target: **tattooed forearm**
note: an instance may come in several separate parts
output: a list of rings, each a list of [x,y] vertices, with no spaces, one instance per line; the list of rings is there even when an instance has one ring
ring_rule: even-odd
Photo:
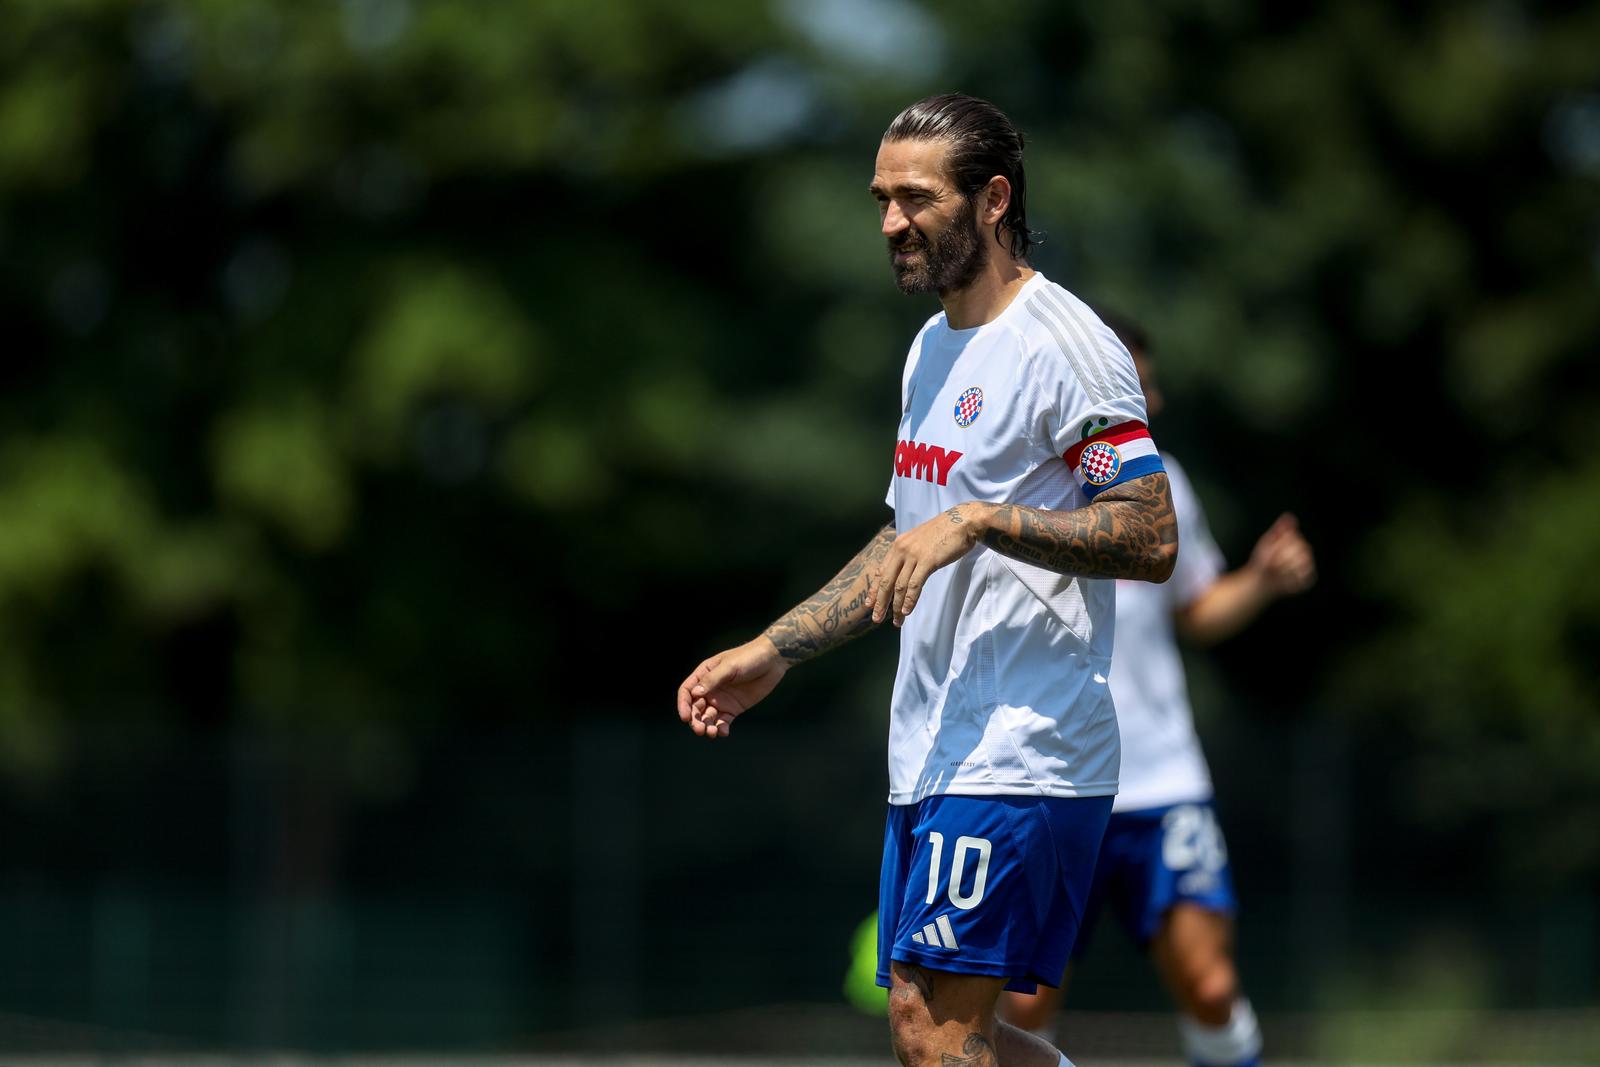
[[[1086,507],[1061,511],[1037,509],[1019,505],[998,505],[989,518],[983,542],[999,553],[1061,573],[1098,578],[1129,578],[1161,582],[1170,576],[1176,558],[1177,531],[1166,473],[1156,473],[1137,478],[1104,493]]]
[[[965,1039],[961,1057],[947,1052],[942,1054],[941,1067],[997,1067],[999,1061],[993,1044],[982,1033],[972,1033]]]
[[[765,631],[787,663],[793,665],[832,649],[873,628],[867,601],[873,571],[894,542],[896,530],[890,525],[884,527],[839,573],[815,594],[782,616]]]

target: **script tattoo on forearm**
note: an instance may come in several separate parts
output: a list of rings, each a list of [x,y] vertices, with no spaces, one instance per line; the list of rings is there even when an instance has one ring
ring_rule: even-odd
[[[867,604],[872,574],[896,539],[895,527],[888,525],[881,529],[867,545],[831,580],[812,596],[786,613],[764,632],[790,665],[802,662],[847,642],[874,627]]]
[[[1065,511],[1044,510],[1018,505],[1001,505],[993,515],[994,527],[985,533],[984,543],[999,553],[1061,573],[1097,578],[1124,578],[1162,581],[1171,573],[1177,536],[1166,473],[1157,473],[1139,477],[1104,493],[1086,507]]]

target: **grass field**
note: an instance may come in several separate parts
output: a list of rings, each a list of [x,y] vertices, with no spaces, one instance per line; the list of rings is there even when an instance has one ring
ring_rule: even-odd
[[[83,1027],[0,1013],[0,1067],[244,1067],[756,1067],[893,1067],[885,1021],[831,1005],[786,1004],[746,1010],[713,1012],[694,1018],[621,1021],[607,1027],[524,1037],[516,1050],[495,1054],[460,1054],[442,1050],[320,1054],[297,1051],[217,1052],[153,1035]],[[1268,1065],[1278,1067],[1600,1067],[1600,1009],[1564,1011],[1360,1011],[1265,1014]],[[1158,1012],[1066,1012],[1061,1018],[1061,1043],[1078,1067],[1182,1067],[1172,1016]]]
[[[0,1054],[0,1062],[7,1067],[175,1067],[803,1067],[893,1067],[893,1058],[887,1054],[879,1058],[813,1058],[674,1057],[646,1056],[564,1057],[519,1056],[454,1058],[425,1055],[357,1056],[320,1058],[273,1054],[253,1056],[111,1057],[61,1056],[11,1058]],[[1076,1058],[1076,1067],[1182,1067],[1178,1059],[1098,1059]],[[1433,1062],[1428,1067],[1540,1067],[1537,1063],[1522,1061],[1493,1064],[1476,1061],[1448,1063]],[[1339,1061],[1339,1067],[1417,1067],[1413,1062]],[[1272,1067],[1320,1067],[1333,1061],[1272,1060]],[[1569,1063],[1596,1063],[1596,1059],[1560,1061]]]

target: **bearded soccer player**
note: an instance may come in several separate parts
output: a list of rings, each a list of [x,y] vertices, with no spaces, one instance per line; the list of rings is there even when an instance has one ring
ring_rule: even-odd
[[[994,1017],[1001,989],[1029,990],[1061,979],[1117,785],[1119,735],[1108,687],[1115,578],[1164,581],[1175,563],[1177,535],[1166,475],[1145,426],[1145,404],[1129,352],[1083,302],[1029,267],[1022,137],[1005,115],[988,102],[955,94],[924,99],[897,115],[882,139],[871,184],[897,284],[906,294],[937,293],[944,310],[926,322],[909,349],[887,502],[895,515],[828,584],[749,642],[706,659],[684,680],[677,693],[678,714],[699,736],[727,738],[736,719],[772,691],[790,668],[890,620],[900,631],[900,661],[892,695],[889,759],[890,784],[880,893],[879,984],[890,988],[891,1041],[902,1063],[1051,1067],[1070,1062],[1049,1043]]]
[[[1146,950],[1179,1010],[1179,1032],[1185,1055],[1195,1067],[1259,1067],[1262,1041],[1255,1015],[1241,987],[1232,952],[1235,899],[1227,852],[1212,803],[1212,783],[1194,726],[1176,636],[1202,646],[1216,643],[1239,631],[1278,598],[1304,591],[1315,581],[1314,557],[1293,516],[1283,514],[1258,540],[1247,563],[1227,572],[1198,500],[1177,461],[1163,453],[1183,545],[1170,581],[1162,586],[1119,582],[1115,614],[1116,658],[1110,678],[1122,736],[1121,784],[1095,870],[1089,905],[1072,958],[1081,957],[1099,912],[1108,904],[1132,938]],[[1009,992],[1003,999],[1001,1017],[1038,1034],[1052,1032],[1061,992],[1050,988],[1033,995]],[[1162,404],[1146,335],[1133,323],[1106,316],[1134,358],[1152,417]]]

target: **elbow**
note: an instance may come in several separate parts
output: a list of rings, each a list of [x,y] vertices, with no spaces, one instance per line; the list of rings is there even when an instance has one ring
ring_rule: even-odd
[[[1161,545],[1152,553],[1147,580],[1156,583],[1164,583],[1170,578],[1175,569],[1177,554],[1177,543]]]
[[[1177,520],[1166,475],[1162,473],[1155,478],[1160,488],[1159,503],[1152,516],[1155,520],[1155,543],[1151,553],[1151,568],[1147,580],[1157,583],[1165,583],[1175,571],[1180,539]]]
[[[1179,548],[1179,540],[1175,516],[1169,510],[1164,520],[1160,525],[1157,541],[1151,552],[1147,580],[1157,583],[1165,583],[1174,572]]]

